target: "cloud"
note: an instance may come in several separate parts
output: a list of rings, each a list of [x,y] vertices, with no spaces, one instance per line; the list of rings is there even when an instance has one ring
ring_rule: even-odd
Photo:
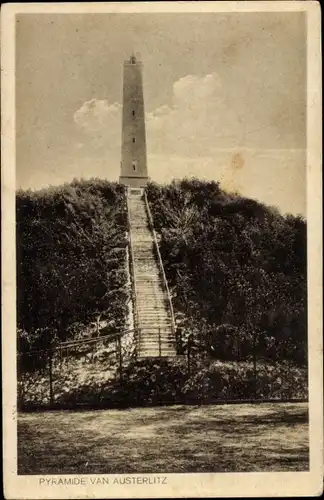
[[[154,153],[185,154],[198,155],[207,152],[214,147],[217,136],[226,134],[226,130],[236,124],[235,114],[225,104],[226,99],[219,76],[215,72],[204,76],[188,75],[175,82],[173,88],[172,99],[170,105],[163,105],[146,114],[147,143],[149,152]],[[120,143],[121,129],[121,116],[122,106],[118,103],[109,104],[107,100],[93,99],[84,103],[74,114],[74,120],[79,129],[85,134],[92,145],[110,147]]]
[[[205,75],[188,75],[176,81],[173,85],[171,102],[163,105],[146,114],[147,149],[150,154],[189,155],[193,157],[204,155],[214,156],[219,149],[253,146],[266,147],[269,139],[277,141],[278,133],[276,126],[276,121],[262,117],[261,124],[259,115],[246,108],[246,103],[233,92],[233,87],[225,86],[216,72]],[[74,120],[80,130],[88,137],[89,145],[108,148],[120,147],[121,137],[121,119],[122,105],[118,103],[111,104],[106,100],[93,99],[84,103],[74,116]]]
[[[88,139],[88,144],[96,147],[100,147],[104,146],[108,147],[116,147],[116,146],[120,140],[121,128],[121,106],[119,103],[109,104],[107,100],[92,99],[83,103],[81,107],[74,113],[74,121],[80,131],[84,133],[85,139]]]
[[[263,200],[267,203],[280,206],[283,211],[305,212],[304,172],[305,162],[303,150],[283,148],[279,144],[277,149],[267,148],[262,141],[269,134],[277,134],[277,130],[272,128],[268,122],[259,123],[252,111],[246,110],[244,102],[231,96],[216,73],[201,76],[197,75],[187,75],[174,83],[172,97],[169,104],[165,104],[146,114],[146,124],[149,174],[153,180],[161,183],[169,182],[174,178],[195,176],[201,178],[219,180],[224,188],[233,191],[238,191],[247,196]],[[121,134],[121,118],[122,106],[118,103],[111,104],[106,100],[93,99],[84,103],[74,115],[75,124],[83,134],[80,152],[84,162],[87,161],[93,175],[93,165],[100,164],[100,174],[107,175],[109,165],[109,178],[117,178],[119,173]],[[296,196],[292,193],[290,185],[294,187]],[[287,184],[282,179],[291,179]],[[252,145],[246,139],[252,139]]]
[[[223,125],[226,120],[224,105],[224,95],[220,78],[215,72],[204,76],[188,75],[174,83],[173,88],[172,102],[170,106],[163,106],[146,115],[147,126],[148,146],[152,152],[167,152],[182,155],[188,152],[192,155],[206,154],[214,147],[216,135],[223,127],[217,127],[220,120],[217,114],[221,113]],[[232,116],[231,110],[226,110],[226,116]]]

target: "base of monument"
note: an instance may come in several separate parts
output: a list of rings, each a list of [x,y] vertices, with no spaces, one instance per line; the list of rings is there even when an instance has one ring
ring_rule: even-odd
[[[146,187],[147,184],[150,179],[149,177],[145,177],[125,176],[120,176],[119,179],[119,183],[128,186],[136,188],[141,188]]]

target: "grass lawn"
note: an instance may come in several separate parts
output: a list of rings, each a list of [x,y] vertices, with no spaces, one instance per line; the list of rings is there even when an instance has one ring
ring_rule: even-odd
[[[155,473],[208,472],[287,471],[308,470],[308,405],[304,403],[267,403],[261,404],[194,406],[178,406],[113,410],[73,411],[60,411],[20,414],[18,420],[18,474],[27,474]]]

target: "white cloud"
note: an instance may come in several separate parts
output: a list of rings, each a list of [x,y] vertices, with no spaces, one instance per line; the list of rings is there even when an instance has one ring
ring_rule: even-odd
[[[146,122],[149,176],[157,182],[168,182],[175,178],[195,176],[201,178],[219,180],[225,189],[238,191],[247,196],[263,200],[267,203],[280,206],[283,211],[305,212],[304,171],[305,160],[303,150],[285,149],[278,145],[278,149],[268,149],[261,140],[268,134],[278,133],[270,125],[258,123],[253,114],[237,106],[241,99],[232,102],[218,75],[214,73],[204,76],[188,75],[174,83],[171,103],[160,107],[146,114]],[[96,158],[101,161],[105,154],[109,160],[110,175],[118,176],[120,157],[121,133],[121,116],[122,106],[117,103],[111,104],[104,100],[93,99],[84,103],[74,116],[75,124],[84,132],[82,154],[88,154],[90,164],[94,145],[97,149]],[[247,147],[246,136],[253,138],[258,147]],[[297,192],[295,197],[291,191],[292,185]],[[104,173],[106,168],[104,161],[101,168]]]
[[[114,147],[116,147],[116,142],[120,141],[121,127],[121,106],[119,103],[109,104],[107,100],[101,100],[93,99],[83,103],[83,105],[74,113],[74,121],[80,130],[82,130],[92,145],[99,147],[104,145]]]
[[[146,114],[147,144],[150,153],[165,153],[182,155],[189,152],[193,155],[206,154],[213,146],[218,136],[227,136],[230,130],[235,137],[235,144],[239,139],[237,131],[235,114],[226,104],[226,97],[219,77],[215,72],[204,76],[188,75],[174,83],[172,101],[171,105],[164,105]],[[120,145],[121,127],[121,116],[122,106],[118,103],[111,104],[106,100],[93,99],[84,103],[74,116],[74,120],[78,127],[85,132],[94,145],[100,145],[105,144],[108,148],[112,145]]]
[[[250,145],[264,147],[270,135],[274,138],[278,135],[274,122],[266,122],[259,123],[258,117],[245,107],[245,103],[224,86],[218,74],[214,72],[203,76],[195,75],[187,75],[174,83],[171,104],[163,105],[146,114],[147,147],[150,154],[160,153],[183,156],[184,154],[192,156],[209,155],[213,156],[215,149],[223,148],[244,147]],[[108,149],[116,146],[120,147],[121,135],[121,116],[122,106],[118,103],[111,104],[106,100],[93,99],[84,103],[74,116],[74,121],[78,126],[88,137],[89,145],[104,146]]]
[[[175,82],[173,86],[172,106],[163,106],[147,114],[147,127],[148,147],[150,152],[167,152],[182,155],[188,152],[192,155],[207,154],[214,144],[217,134],[223,133],[226,116],[232,118],[233,114],[231,110],[224,108],[224,97],[221,82],[217,74],[213,73],[205,76],[189,75]]]

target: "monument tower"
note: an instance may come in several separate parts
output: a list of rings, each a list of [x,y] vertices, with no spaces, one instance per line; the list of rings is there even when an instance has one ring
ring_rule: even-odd
[[[147,166],[146,141],[144,105],[142,71],[142,64],[133,53],[129,60],[124,61],[123,88],[122,138],[121,167],[120,183],[135,188],[145,187],[148,181]]]

